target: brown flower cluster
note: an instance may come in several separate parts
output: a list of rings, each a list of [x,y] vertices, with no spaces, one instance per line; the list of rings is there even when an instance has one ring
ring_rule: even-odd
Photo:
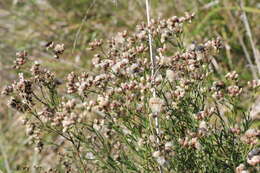
[[[60,55],[62,55],[64,53],[65,47],[64,49],[64,44],[56,44],[52,41],[51,41],[49,42],[45,45],[45,46],[47,50],[51,50],[54,54],[54,58],[57,59],[59,59]]]

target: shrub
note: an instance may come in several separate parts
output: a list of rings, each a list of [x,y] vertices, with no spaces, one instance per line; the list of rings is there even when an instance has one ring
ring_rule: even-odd
[[[20,73],[17,81],[4,88],[3,94],[11,96],[10,103],[11,107],[22,113],[28,134],[35,145],[38,152],[42,151],[45,145],[50,144],[54,146],[57,138],[62,136],[62,150],[54,150],[61,156],[60,161],[54,168],[58,170],[63,170],[75,172],[219,172],[246,172],[247,170],[256,171],[259,167],[260,158],[258,144],[259,130],[251,128],[252,123],[247,106],[243,103],[244,99],[251,99],[259,88],[260,82],[255,80],[247,83],[239,80],[239,75],[235,72],[231,72],[222,78],[214,74],[216,70],[212,61],[222,47],[220,38],[200,44],[184,45],[184,39],[183,26],[190,22],[194,15],[187,14],[183,17],[172,17],[166,20],[162,19],[153,20],[149,26],[143,23],[137,26],[137,31],[131,35],[126,31],[120,33],[114,38],[105,43],[101,40],[95,40],[89,44],[89,50],[97,52],[92,60],[93,68],[83,73],[75,71],[68,74],[65,85],[53,72],[44,68],[37,62],[31,63],[26,52],[18,52],[15,67],[25,73]],[[55,58],[61,57],[64,50],[64,45],[51,42],[46,47],[54,53]],[[148,31],[152,32],[155,62],[149,61],[148,36]]]

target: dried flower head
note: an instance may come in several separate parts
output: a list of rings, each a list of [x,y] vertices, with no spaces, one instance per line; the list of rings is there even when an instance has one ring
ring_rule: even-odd
[[[158,113],[162,111],[163,104],[163,100],[157,97],[152,97],[154,98],[150,98],[149,103],[149,105],[153,113]]]

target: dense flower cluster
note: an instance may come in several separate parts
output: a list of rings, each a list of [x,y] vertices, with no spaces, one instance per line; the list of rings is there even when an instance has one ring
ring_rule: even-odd
[[[56,44],[52,41],[50,42],[49,42],[45,45],[47,50],[51,50],[54,54],[54,58],[59,59],[60,55],[62,55],[65,49],[64,46],[64,44]]]
[[[15,69],[19,69],[21,66],[25,64],[28,58],[28,53],[25,51],[20,51],[22,52],[17,52],[16,55],[16,60],[14,62],[14,67]]]

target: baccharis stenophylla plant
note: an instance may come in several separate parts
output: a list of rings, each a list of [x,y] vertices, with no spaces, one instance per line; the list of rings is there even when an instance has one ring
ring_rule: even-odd
[[[257,79],[246,84],[239,79],[239,75],[235,72],[231,72],[221,79],[214,74],[213,56],[217,56],[222,47],[221,39],[210,40],[195,46],[189,46],[185,45],[184,28],[193,18],[194,14],[187,14],[183,17],[174,16],[168,19],[151,20],[149,27],[144,22],[137,26],[136,32],[130,33],[126,31],[119,33],[113,38],[107,41],[101,40],[95,40],[89,44],[89,51],[95,52],[92,62],[92,71],[74,71],[69,73],[63,83],[58,80],[55,73],[42,66],[38,61],[31,62],[26,52],[18,52],[14,67],[21,70],[18,80],[4,88],[3,94],[11,97],[9,105],[20,112],[23,117],[27,131],[38,152],[42,152],[50,143],[58,145],[56,138],[62,143],[57,150],[57,161],[53,166],[53,170],[65,170],[75,172],[158,172],[160,168],[165,172],[235,172],[256,171],[259,167],[259,130],[251,128],[253,121],[242,101],[250,95],[257,94],[260,83]],[[148,39],[148,31],[150,31],[153,38],[153,47],[156,60],[155,75],[151,76],[151,62],[149,58]],[[64,45],[52,42],[47,46],[56,58],[60,57],[64,51]],[[159,128],[157,133],[154,116],[159,116]]]

